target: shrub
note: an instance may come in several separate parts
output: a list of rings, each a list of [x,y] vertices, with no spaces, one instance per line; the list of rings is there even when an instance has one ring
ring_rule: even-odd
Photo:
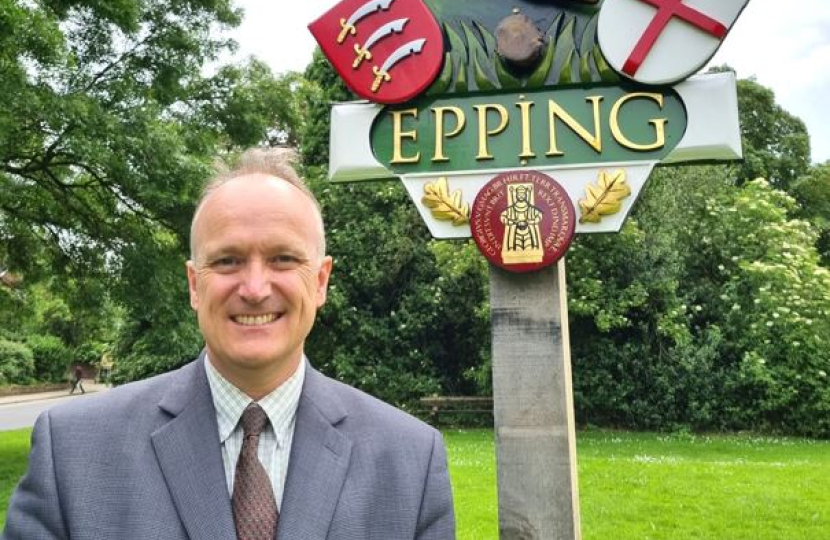
[[[47,382],[61,382],[66,379],[69,367],[73,360],[68,349],[58,337],[51,335],[29,335],[26,340],[26,344],[32,351],[34,358],[34,375],[37,380]]]
[[[0,384],[27,384],[33,382],[33,378],[35,370],[34,363],[34,358],[31,349],[24,344],[7,340],[0,339]]]
[[[104,352],[105,347],[102,343],[96,342],[85,342],[75,347],[71,350],[72,364],[95,365],[99,364]]]

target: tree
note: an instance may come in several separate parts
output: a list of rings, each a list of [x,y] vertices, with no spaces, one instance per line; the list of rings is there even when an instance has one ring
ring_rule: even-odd
[[[738,80],[739,107],[744,157],[738,177],[749,181],[758,178],[766,178],[776,188],[789,191],[794,181],[806,173],[810,165],[810,150],[809,135],[803,121],[787,112],[776,103],[773,91],[759,84],[752,79]]]
[[[826,267],[830,267],[830,160],[821,165],[816,165],[812,167],[807,175],[799,179],[793,186],[791,192],[799,204],[799,209],[795,212],[796,216],[809,220],[818,230],[817,248],[821,257],[821,264]]]
[[[3,7],[0,37],[0,212],[0,263],[36,282],[48,275],[71,277],[78,296],[103,303],[102,287],[125,309],[126,322],[118,343],[128,379],[160,371],[193,356],[200,345],[186,302],[183,266],[194,201],[215,157],[243,146],[294,139],[297,119],[291,99],[292,75],[275,80],[264,65],[252,60],[246,65],[219,68],[214,75],[205,75],[205,66],[233,44],[219,36],[219,31],[239,23],[240,14],[228,0],[177,0],[100,2],[92,0],[51,0],[35,3],[16,0]]]
[[[691,285],[687,292],[688,302],[695,307],[689,315],[693,332],[700,333],[707,329],[718,328],[723,336],[717,364],[709,375],[721,380],[716,404],[722,427],[733,429],[760,428],[825,436],[830,432],[827,412],[830,408],[830,387],[827,383],[827,356],[830,349],[830,272],[818,265],[818,255],[814,246],[816,232],[809,222],[788,217],[795,209],[795,200],[759,178],[737,190],[703,195],[698,199],[703,210],[687,231],[687,241],[694,242],[694,255],[687,264],[687,276]]]

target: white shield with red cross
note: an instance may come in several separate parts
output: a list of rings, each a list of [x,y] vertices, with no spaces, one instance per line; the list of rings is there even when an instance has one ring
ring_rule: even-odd
[[[600,11],[597,30],[600,47],[609,65],[625,77],[644,84],[663,85],[681,81],[698,71],[715,53],[749,0],[605,0]]]
[[[431,11],[421,0],[342,0],[310,25],[310,30],[328,59],[349,88],[361,97],[377,103],[391,104],[404,102],[418,95],[429,86],[438,74],[444,57],[443,36],[439,26]]]

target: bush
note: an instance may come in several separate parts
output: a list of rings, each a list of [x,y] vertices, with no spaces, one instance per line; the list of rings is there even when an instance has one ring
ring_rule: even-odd
[[[34,359],[31,349],[25,345],[21,343],[0,339],[0,384],[27,384],[33,382],[33,377],[35,372]]]
[[[73,360],[68,349],[58,337],[51,335],[32,335],[27,337],[26,344],[32,351],[34,358],[34,375],[37,380],[45,382],[62,382],[66,380],[69,367]]]
[[[104,344],[97,342],[86,342],[74,347],[71,351],[71,364],[80,364],[93,366],[97,366],[100,362],[105,350]]]

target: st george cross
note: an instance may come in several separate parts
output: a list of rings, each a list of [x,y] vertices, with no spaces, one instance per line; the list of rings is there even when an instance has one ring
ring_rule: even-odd
[[[600,11],[598,26],[599,43],[603,54],[611,67],[625,77],[644,84],[663,85],[676,83],[698,71],[715,53],[749,0],[605,0]]]

